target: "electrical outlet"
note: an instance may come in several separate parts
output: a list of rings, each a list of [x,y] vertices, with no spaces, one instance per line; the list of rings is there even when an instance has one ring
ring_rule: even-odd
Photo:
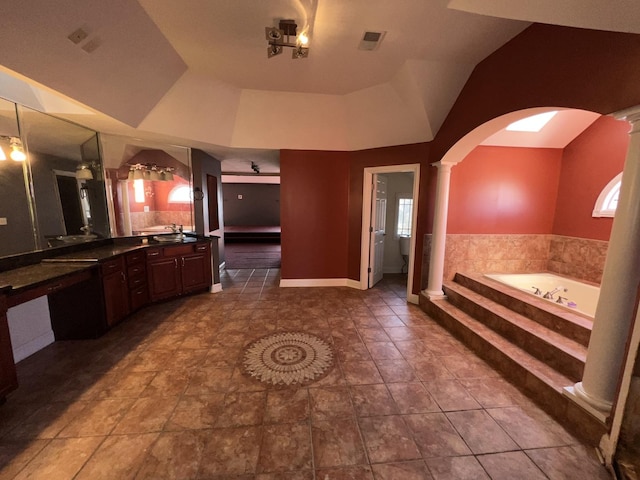
[[[5,217],[0,217],[0,225],[7,225],[7,218]]]
[[[150,211],[150,207],[146,205],[143,208],[144,212],[147,213]]]
[[[240,194],[237,196],[239,200],[242,200],[243,199],[243,195],[241,194]]]

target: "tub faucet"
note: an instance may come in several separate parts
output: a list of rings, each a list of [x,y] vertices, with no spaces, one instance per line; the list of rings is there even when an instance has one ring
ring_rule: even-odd
[[[532,286],[531,288],[535,289],[534,294],[534,295],[538,296],[542,296],[542,292],[541,291],[538,287]]]
[[[552,290],[547,292],[543,295],[543,298],[548,299],[553,299],[553,295],[558,292],[561,291],[566,292],[569,290],[562,286],[558,286]]]
[[[569,300],[566,297],[558,296],[556,303],[560,304],[561,305],[567,305],[566,301]]]

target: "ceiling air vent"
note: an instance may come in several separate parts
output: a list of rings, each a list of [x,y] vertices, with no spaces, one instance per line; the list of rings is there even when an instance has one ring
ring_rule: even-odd
[[[387,32],[378,32],[366,31],[363,36],[360,42],[358,49],[363,50],[370,51],[375,50],[378,48],[386,33]]]

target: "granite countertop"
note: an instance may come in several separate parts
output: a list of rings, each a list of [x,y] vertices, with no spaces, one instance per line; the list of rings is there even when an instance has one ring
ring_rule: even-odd
[[[181,240],[173,242],[160,242],[149,239],[147,244],[138,243],[134,244],[115,244],[97,247],[44,259],[39,263],[9,270],[0,273],[0,293],[12,294],[21,289],[36,287],[49,281],[69,275],[77,272],[95,267],[102,261],[133,251],[140,249],[178,245],[186,243],[195,243],[203,239],[187,236]]]
[[[48,281],[63,277],[92,267],[97,264],[91,263],[79,262],[81,263],[44,263],[32,265],[4,272],[0,272],[0,290],[11,289],[4,292],[10,294],[20,289],[27,288],[36,287]]]

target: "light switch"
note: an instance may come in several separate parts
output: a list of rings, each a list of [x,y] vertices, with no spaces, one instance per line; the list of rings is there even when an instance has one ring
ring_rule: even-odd
[[[5,217],[0,217],[0,225],[7,225],[7,218]]]
[[[147,213],[150,211],[150,207],[146,205],[143,208],[144,212]]]
[[[243,199],[243,195],[241,194],[240,194],[237,196],[239,200],[242,200]]]

